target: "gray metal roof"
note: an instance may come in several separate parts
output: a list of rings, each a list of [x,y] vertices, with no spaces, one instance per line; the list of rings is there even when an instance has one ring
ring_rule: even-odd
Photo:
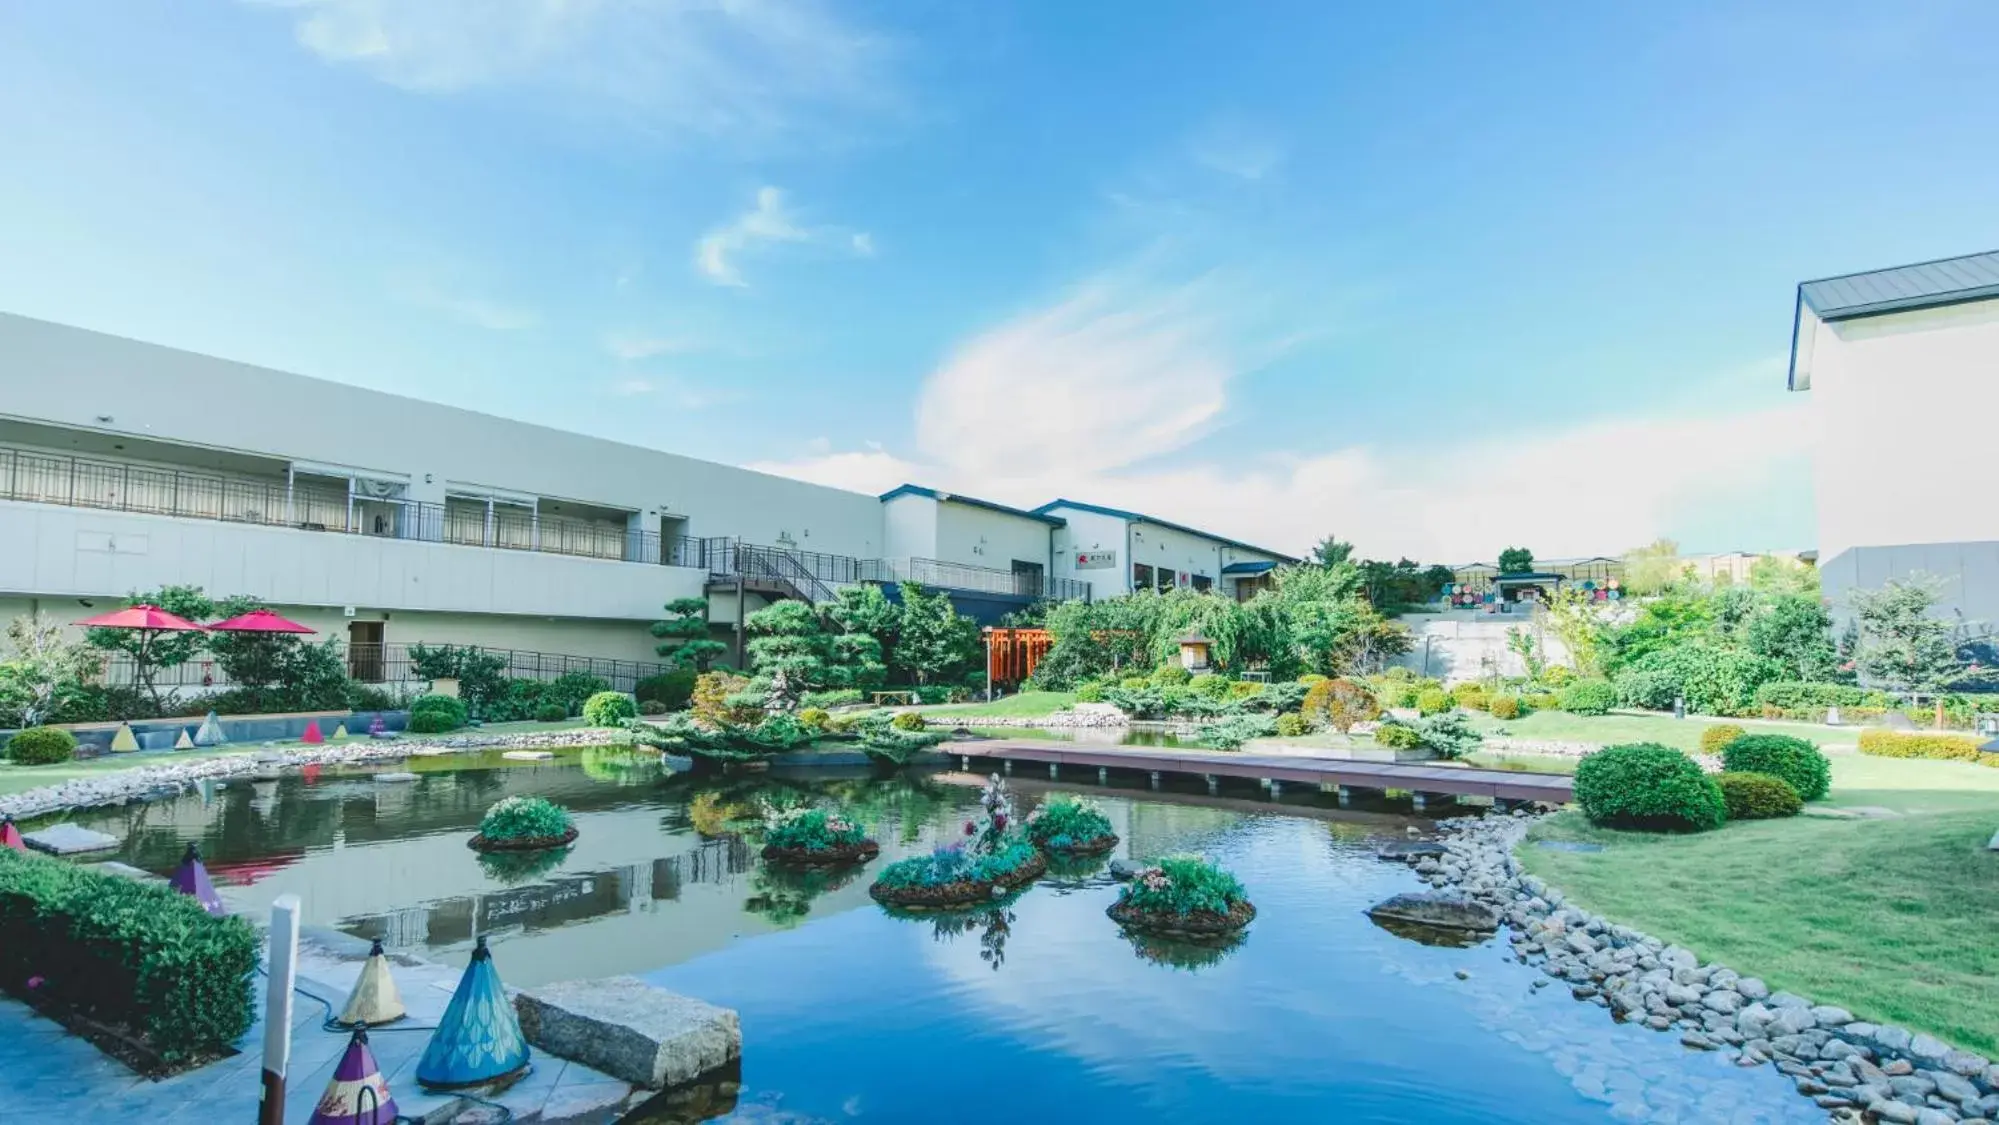
[[[1961,302],[1999,296],[1999,250],[1804,282],[1799,285],[1799,299],[1821,319],[1829,321]]]

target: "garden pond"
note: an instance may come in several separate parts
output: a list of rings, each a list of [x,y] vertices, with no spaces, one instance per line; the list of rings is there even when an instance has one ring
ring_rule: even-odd
[[[275,781],[232,781],[176,797],[77,816],[78,822],[127,840],[116,859],[157,872],[171,871],[187,842],[198,842],[231,907],[253,911],[286,891],[302,896],[308,920],[440,961],[462,964],[478,935],[487,939],[510,986],[628,973],[741,1012],[744,1044],[739,1081],[645,1111],[647,1122],[930,1122],[984,1115],[1091,1122],[1433,1123],[1658,1121],[1806,1123],[1824,1116],[1770,1068],[1742,1069],[1641,1027],[1621,1026],[1509,957],[1501,939],[1463,948],[1420,944],[1376,927],[1363,910],[1418,884],[1408,867],[1375,859],[1377,845],[1423,823],[1385,811],[1342,811],[1310,793],[1271,803],[1248,788],[1235,795],[1070,786],[1097,796],[1123,840],[1113,857],[1057,868],[1013,899],[968,914],[893,917],[866,897],[871,871],[959,836],[977,804],[977,778],[951,773],[889,777],[821,770],[712,778],[675,775],[616,751],[591,750],[527,765],[474,756],[414,760],[415,782],[376,782],[368,771],[324,769]],[[1217,950],[1126,937],[1104,914],[1117,894],[1108,859],[1199,852],[1235,871],[1260,913],[1237,945]],[[754,837],[760,801],[834,800],[872,826],[884,855],[860,870],[789,876],[764,867]],[[535,856],[480,855],[465,846],[484,809],[508,794],[543,794],[571,808],[581,835],[571,848]],[[1056,788],[1019,778],[1012,783],[1023,813]]]

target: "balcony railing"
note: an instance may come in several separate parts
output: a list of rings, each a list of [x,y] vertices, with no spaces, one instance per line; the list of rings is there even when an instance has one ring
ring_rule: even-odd
[[[1087,598],[1087,582],[925,559],[869,559],[747,543],[731,538],[670,537],[608,523],[548,516],[520,507],[460,498],[442,504],[370,497],[298,481],[261,481],[0,447],[0,499],[396,539],[703,569],[712,577],[778,584],[797,597],[816,603],[832,600],[840,586],[909,581],[942,588],[1064,600]]]
[[[505,678],[553,680],[568,672],[585,672],[610,682],[612,690],[632,692],[638,680],[670,670],[666,664],[474,646],[458,646],[506,659]],[[416,672],[406,644],[347,643],[338,645],[350,678],[363,683],[382,685],[418,685],[426,680]],[[158,670],[154,680],[160,688],[227,687],[236,686],[213,657],[205,654],[174,667]],[[121,652],[107,655],[103,669],[104,683],[112,685],[129,685],[135,682],[131,658]]]

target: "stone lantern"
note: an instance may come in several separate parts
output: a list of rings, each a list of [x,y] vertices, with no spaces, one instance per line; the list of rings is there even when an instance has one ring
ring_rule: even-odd
[[[1211,640],[1198,632],[1192,632],[1177,638],[1181,665],[1191,673],[1200,673],[1209,671]]]

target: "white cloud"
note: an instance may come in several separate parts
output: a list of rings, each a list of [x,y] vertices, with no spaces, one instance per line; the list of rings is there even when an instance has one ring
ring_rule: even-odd
[[[405,278],[391,282],[393,295],[407,304],[440,312],[466,324],[493,331],[515,331],[534,326],[540,319],[534,310],[446,288],[430,281],[414,278]]]
[[[741,138],[807,131],[827,111],[892,109],[896,100],[888,72],[897,50],[885,36],[849,25],[819,0],[245,0],[288,12],[298,43],[329,62],[361,68],[384,82],[416,91],[450,94],[490,87],[515,86],[586,100],[595,109],[622,112],[655,131]]]
[[[782,190],[766,185],[757,191],[752,207],[735,218],[703,235],[695,244],[693,259],[696,269],[715,284],[732,287],[747,287],[736,259],[774,244],[843,243],[857,256],[870,257],[875,252],[870,234],[833,227],[806,227],[787,210]]]
[[[1777,474],[1798,468],[1810,438],[1802,400],[1786,397],[1765,406],[1740,394],[1743,372],[1763,370],[1760,362],[1697,381],[1681,406],[1552,426],[1510,423],[1483,437],[1444,432],[1395,445],[1265,453],[1230,461],[1169,461],[1224,417],[1230,384],[1259,347],[1205,285],[1134,296],[1128,287],[1100,282],[970,340],[927,379],[915,415],[919,455],[911,459],[883,449],[806,451],[796,460],[759,465],[763,470],[869,493],[913,481],[1028,507],[1062,495],[1137,510],[1277,548],[1303,552],[1317,537],[1334,531],[1369,555],[1453,562],[1491,557],[1506,543],[1528,543],[1543,557],[1617,552],[1679,531],[1675,522],[1714,504],[1755,512]]]
[[[1267,131],[1245,122],[1233,120],[1216,120],[1198,130],[1188,142],[1188,155],[1197,163],[1211,170],[1248,181],[1258,181],[1281,169],[1287,155],[1283,146]]]
[[[644,397],[656,399],[682,410],[700,410],[741,401],[744,396],[738,390],[706,387],[670,376],[628,375],[616,379],[609,384],[610,393],[617,397],[630,398]]]
[[[616,381],[612,386],[612,392],[618,396],[627,397],[653,393],[658,388],[652,380],[640,377],[631,377]]]
[[[683,338],[647,336],[632,334],[613,334],[605,339],[605,348],[612,356],[625,361],[639,360],[663,355],[683,353],[698,350],[693,342]]]

